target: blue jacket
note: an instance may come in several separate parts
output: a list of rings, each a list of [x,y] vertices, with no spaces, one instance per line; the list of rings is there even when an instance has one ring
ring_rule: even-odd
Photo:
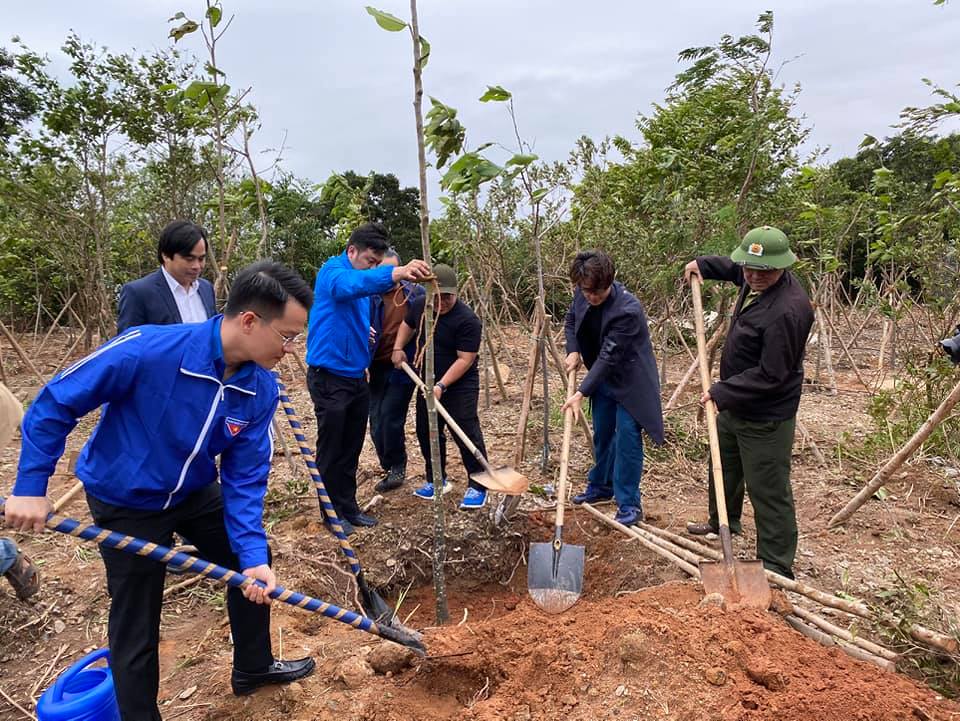
[[[148,324],[166,325],[183,322],[178,307],[162,270],[158,270],[137,280],[124,284],[121,289],[118,305],[117,334],[121,334],[131,327]],[[199,282],[198,292],[205,308],[208,318],[216,314],[214,290],[210,282],[201,278]]]
[[[395,285],[392,279],[393,266],[383,266],[367,270],[356,270],[351,265],[346,252],[327,260],[320,269],[315,282],[314,301],[309,314],[306,361],[311,366],[319,367],[337,375],[360,379],[369,365],[370,358],[369,339],[371,302],[367,297],[385,292]]]
[[[100,421],[79,456],[76,474],[91,495],[108,504],[157,512],[177,505],[193,492],[218,480],[215,459],[219,454],[226,531],[243,569],[267,563],[267,542],[262,523],[263,503],[272,456],[271,424],[278,401],[278,389],[270,372],[252,362],[245,363],[225,383],[221,381],[225,367],[220,337],[222,315],[200,324],[134,327],[63,371],[43,387],[21,423],[23,440],[14,495],[43,496],[69,434],[82,416],[103,405]]]
[[[380,342],[383,323],[383,315],[384,309],[383,294],[371,296],[371,325],[375,332],[375,341],[370,347],[370,360],[372,361]],[[407,304],[415,298],[425,294],[424,288],[418,284],[403,280],[400,284]],[[393,384],[412,385],[413,381],[402,370],[394,368],[388,377],[388,382]],[[416,348],[416,337],[415,333],[404,348],[408,364],[413,365]]]
[[[606,384],[616,399],[658,445],[664,443],[664,429],[660,395],[659,376],[650,338],[647,320],[640,301],[616,280],[612,287],[609,305],[605,307],[602,318],[599,354],[581,382],[579,389],[584,396],[591,397],[602,384]],[[566,349],[568,353],[581,351],[578,335],[585,315],[590,306],[578,287],[565,319]]]

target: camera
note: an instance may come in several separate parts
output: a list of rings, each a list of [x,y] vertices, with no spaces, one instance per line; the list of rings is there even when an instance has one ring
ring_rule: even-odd
[[[944,354],[948,356],[954,365],[960,364],[960,324],[955,328],[955,333],[952,337],[938,341],[938,345]]]

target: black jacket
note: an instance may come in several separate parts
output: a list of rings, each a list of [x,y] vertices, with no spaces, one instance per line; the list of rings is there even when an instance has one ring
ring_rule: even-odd
[[[598,356],[579,386],[581,394],[588,397],[594,394],[601,383],[606,383],[616,399],[658,445],[664,442],[664,430],[660,396],[659,377],[650,338],[647,320],[640,302],[619,282],[614,282],[608,304],[604,308],[601,329],[601,345]],[[580,342],[577,336],[586,313],[590,306],[578,287],[565,319],[566,352],[580,352]]]
[[[743,302],[749,289],[745,282],[742,267],[723,256],[704,256],[696,259],[703,278],[730,281],[741,287],[721,359],[720,381],[711,385],[710,394],[720,410],[728,410],[738,416],[751,421],[783,421],[795,416],[800,402],[803,379],[803,362],[807,338],[814,319],[813,310],[808,296],[797,280],[789,271],[785,271],[779,281],[762,293],[744,309]]]
[[[173,295],[161,269],[158,269],[153,273],[123,285],[120,294],[118,306],[117,333],[122,333],[130,327],[141,325],[163,325],[181,323],[182,319]],[[200,278],[198,291],[209,319],[216,314],[214,291],[209,281]]]

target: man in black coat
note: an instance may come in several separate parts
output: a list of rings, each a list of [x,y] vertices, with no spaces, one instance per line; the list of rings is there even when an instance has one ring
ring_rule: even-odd
[[[151,324],[160,325],[203,322],[216,314],[214,291],[210,282],[200,277],[206,258],[206,230],[190,221],[176,220],[168,224],[161,233],[157,254],[161,267],[143,278],[125,284],[120,291],[117,325],[119,334],[134,326]]]
[[[644,454],[641,430],[645,431],[658,445],[663,443],[664,434],[658,373],[650,339],[647,320],[640,302],[620,283],[614,281],[615,270],[612,260],[604,251],[591,250],[578,253],[571,266],[570,277],[575,287],[573,301],[565,319],[566,348],[568,353],[565,363],[568,374],[583,362],[589,370],[577,390],[565,401],[562,411],[572,408],[578,413],[583,396],[590,397],[594,432],[595,464],[589,474],[586,490],[573,498],[573,503],[593,502],[615,498],[618,508],[615,520],[628,526],[643,520],[640,490]]]
[[[696,274],[708,279],[732,282],[741,288],[720,362],[720,381],[713,384],[700,402],[713,398],[719,411],[717,422],[725,493],[731,532],[738,534],[745,490],[754,508],[757,533],[757,555],[767,569],[791,578],[798,534],[790,477],[791,454],[803,380],[803,363],[806,341],[813,322],[813,311],[808,295],[788,269],[796,260],[784,232],[767,225],[750,231],[729,257],[702,256],[685,265],[685,280]],[[688,524],[688,532],[699,535],[717,532],[719,526],[711,472],[709,488],[709,521]]]

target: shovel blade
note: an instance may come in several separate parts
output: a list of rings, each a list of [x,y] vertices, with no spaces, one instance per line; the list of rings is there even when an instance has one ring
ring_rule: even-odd
[[[490,490],[508,495],[520,495],[528,489],[529,483],[528,478],[510,466],[504,466],[494,469],[492,473],[482,472],[471,474],[471,478]]]
[[[583,546],[562,544],[557,551],[552,543],[532,543],[530,547],[528,566],[528,591],[535,604],[548,613],[555,614],[561,613],[575,604],[582,592],[585,554]]]
[[[730,561],[700,561],[699,566],[702,585],[706,594],[716,593],[721,595],[727,604],[733,606],[745,606],[767,610],[771,604],[772,596],[761,561]]]

